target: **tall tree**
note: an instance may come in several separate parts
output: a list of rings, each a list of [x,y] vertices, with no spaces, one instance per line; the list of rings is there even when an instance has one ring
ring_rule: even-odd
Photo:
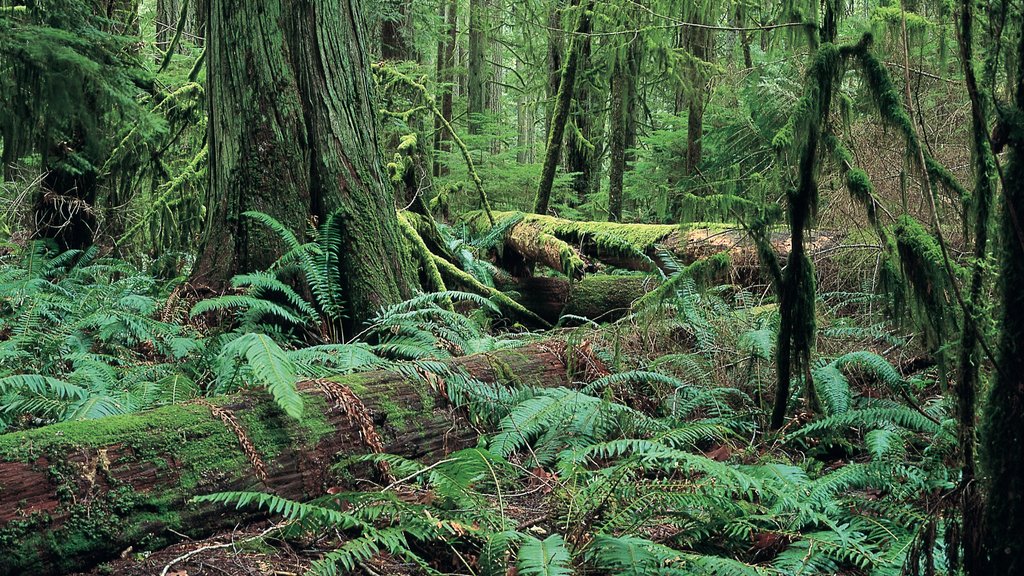
[[[685,28],[687,49],[693,57],[695,62],[689,94],[688,105],[686,172],[690,177],[697,173],[702,157],[703,120],[707,98],[707,82],[703,64],[709,62],[713,52],[714,35],[710,30],[701,26],[694,26]],[[699,10],[694,14],[699,24],[705,25],[709,20],[706,10]]]
[[[583,31],[580,40],[580,66],[583,72],[577,80],[574,90],[573,104],[571,108],[571,120],[574,129],[570,130],[566,138],[566,165],[567,171],[574,174],[572,185],[573,193],[569,203],[576,205],[582,203],[591,188],[591,183],[594,177],[596,158],[592,136],[596,123],[596,110],[599,105],[595,98],[597,74],[595,72],[592,51],[591,26],[588,21],[588,27]]]
[[[989,564],[987,574],[1024,574],[1024,425],[1024,291],[1020,290],[1024,282],[1024,139],[1024,32],[1021,32],[1013,59],[1016,65],[1014,104],[1003,111],[998,132],[1008,136],[1008,153],[1003,178],[1001,225],[1002,262],[1000,272],[1002,304],[1002,331],[1000,336],[997,373],[989,397],[983,447],[985,464],[990,478],[989,495],[985,516],[986,532],[985,541]],[[997,152],[1002,143],[996,143]]]
[[[641,38],[634,38],[626,47],[623,54],[616,58],[611,81],[609,145],[609,195],[608,220],[616,222],[622,219],[624,175],[631,161],[631,149],[635,147],[637,135],[637,87],[643,47]]]
[[[358,324],[374,314],[381,305],[391,304],[410,294],[415,272],[405,256],[391,190],[385,186],[377,133],[376,114],[360,1],[336,2],[320,0],[298,3],[279,0],[257,3],[240,0],[210,0],[208,27],[209,171],[208,226],[192,280],[215,287],[224,287],[233,274],[265,268],[282,252],[273,236],[241,214],[252,209],[271,215],[293,231],[303,231],[311,218],[322,221],[330,212],[339,211],[342,279],[352,321]]]
[[[412,11],[411,0],[389,0],[384,4],[385,12],[382,17],[380,37],[381,41],[381,57],[385,60],[414,60],[415,56],[412,20]]]
[[[547,145],[544,163],[534,205],[534,212],[540,214],[547,213],[555,175],[560,159],[564,133],[569,113],[580,57],[579,44],[585,30],[589,30],[595,0],[589,0],[579,5],[580,11],[573,35],[570,41],[565,62],[560,75],[558,92],[547,138]]]
[[[551,121],[556,104],[563,66],[565,47],[564,39],[565,35],[562,29],[562,13],[567,4],[566,0],[555,0],[548,15],[547,28],[547,77],[545,85],[545,92],[547,104],[545,115],[545,135],[551,131]],[[573,0],[573,5],[577,4],[579,0]]]
[[[467,105],[469,134],[477,134],[481,133],[481,118],[485,109],[485,91],[487,86],[485,68],[485,56],[487,41],[487,36],[484,29],[486,16],[485,11],[488,6],[485,0],[470,0],[469,27]]]
[[[116,205],[114,197],[101,195],[100,167],[120,142],[122,126],[147,121],[145,112],[139,104],[141,89],[150,88],[151,80],[139,64],[132,36],[137,30],[138,22],[134,3],[123,0],[101,2],[21,3],[0,10],[0,139],[4,145],[0,159],[5,179],[14,179],[23,158],[38,153],[42,177],[33,204],[32,225],[35,236],[54,239],[61,248],[85,248],[94,242],[105,205]]]
[[[447,172],[447,167],[438,159],[441,153],[450,150],[451,135],[445,127],[446,122],[449,127],[453,119],[453,99],[455,55],[458,21],[457,17],[458,5],[458,0],[441,0],[439,9],[441,19],[445,20],[445,33],[438,43],[438,51],[436,64],[437,70],[436,75],[440,93],[440,108],[443,119],[435,117],[434,128],[434,153],[433,176],[438,178]]]

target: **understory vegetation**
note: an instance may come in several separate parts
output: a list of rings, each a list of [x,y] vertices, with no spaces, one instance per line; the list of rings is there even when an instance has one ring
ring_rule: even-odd
[[[952,1],[432,0],[265,0],[0,0],[0,574],[377,574],[705,576],[980,576],[1024,572],[1024,232],[1024,7],[1019,0]]]

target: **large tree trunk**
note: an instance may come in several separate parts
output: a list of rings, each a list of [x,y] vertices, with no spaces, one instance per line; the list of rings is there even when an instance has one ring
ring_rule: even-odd
[[[250,2],[238,0],[210,0],[208,60],[210,193],[208,201],[208,226],[192,280],[218,288],[226,285],[233,274],[266,268],[283,252],[275,234],[242,216],[243,211],[256,210],[271,216],[301,235],[312,217],[321,221],[332,211],[340,209],[344,291],[350,305],[349,316],[357,325],[384,305],[396,302],[409,294],[414,274],[403,249],[391,192],[383,180],[373,94],[364,41],[365,31],[359,2]]]
[[[448,409],[444,379],[427,376],[425,382],[411,381],[392,371],[377,371],[300,384],[307,405],[302,422],[284,417],[264,394],[248,393],[100,420],[65,423],[0,437],[0,574],[59,574],[82,569],[116,556],[132,546],[137,552],[159,547],[182,536],[197,537],[236,523],[240,514],[215,505],[188,503],[194,495],[234,490],[263,490],[296,500],[319,496],[338,481],[329,472],[334,457],[383,451],[430,462],[476,441],[476,432],[458,411]],[[485,383],[504,385],[564,386],[603,375],[601,365],[584,346],[567,347],[564,343],[550,341],[521,348],[469,356],[451,361],[450,365]]]
[[[1004,175],[1003,203],[1001,217],[1002,262],[1000,272],[1002,304],[1002,328],[1000,336],[998,367],[988,400],[983,447],[985,467],[990,476],[989,495],[985,518],[985,546],[989,559],[988,574],[1019,574],[1024,572],[1024,425],[1024,290],[1024,244],[1021,240],[1024,210],[1024,139],[1020,134],[1019,118],[1024,117],[1024,33],[1018,43],[1016,58],[1016,110],[1006,118],[1015,118],[1018,123],[1015,127],[999,127],[1019,131],[1011,140]]]
[[[596,158],[592,134],[598,106],[592,94],[596,91],[592,74],[587,74],[592,66],[592,40],[590,36],[592,25],[588,22],[588,28],[581,31],[584,35],[579,38],[580,46],[580,65],[585,75],[576,81],[571,118],[576,129],[570,131],[566,138],[566,158],[567,172],[574,173],[572,185],[573,192],[569,205],[577,206],[585,202],[594,175]]]

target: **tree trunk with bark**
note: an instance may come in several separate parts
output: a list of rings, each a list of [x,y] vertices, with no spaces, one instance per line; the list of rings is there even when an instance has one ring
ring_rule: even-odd
[[[210,0],[208,63],[210,187],[205,238],[192,281],[218,288],[225,286],[234,274],[267,268],[283,251],[275,234],[241,215],[250,210],[265,212],[301,236],[311,219],[322,221],[331,211],[340,210],[342,227],[342,276],[351,320],[358,325],[377,310],[409,295],[415,278],[401,241],[391,189],[385,185],[377,132],[375,104],[364,37],[365,31],[359,1],[340,3],[323,0],[299,3],[275,1],[256,3],[233,0]]]
[[[623,202],[623,183],[625,167],[626,135],[626,86],[627,80],[626,68],[618,57],[615,63],[611,80],[610,97],[610,127],[608,136],[610,153],[608,219],[611,223],[621,221]]]
[[[593,100],[596,90],[592,68],[592,40],[590,36],[592,25],[588,20],[587,28],[581,31],[584,35],[579,38],[580,64],[583,74],[575,84],[571,119],[576,128],[570,131],[566,138],[566,167],[568,172],[573,173],[571,205],[578,206],[584,202],[591,188],[591,184],[594,177],[596,158],[592,135],[598,104]]]
[[[1017,123],[997,128],[1015,132],[1009,143],[1009,150],[1005,166],[1000,231],[1002,254],[1000,274],[1002,305],[1002,327],[1000,336],[998,365],[988,401],[982,449],[985,468],[990,477],[985,519],[985,547],[988,557],[987,574],[1019,574],[1024,572],[1024,428],[1021,424],[1024,420],[1024,290],[1024,244],[1021,240],[1024,210],[1024,130],[1020,119],[1024,117],[1024,35],[1020,36],[1016,52],[1015,109],[1000,121]]]
[[[485,91],[487,83],[484,63],[487,40],[484,28],[485,17],[484,13],[488,7],[485,0],[470,0],[469,29],[469,47],[467,99],[468,127],[470,135],[480,134],[482,126],[482,116],[485,111]]]
[[[439,156],[443,153],[450,151],[452,136],[445,127],[446,122],[450,127],[453,117],[453,100],[455,53],[458,21],[457,16],[458,0],[442,1],[440,12],[440,17],[445,19],[446,25],[446,34],[438,44],[437,67],[437,81],[440,92],[440,109],[444,122],[439,118],[435,118],[434,125],[434,152],[433,175],[436,178],[447,174],[448,170],[447,165],[441,162]]]
[[[427,374],[422,381],[411,381],[393,371],[378,371],[300,383],[307,409],[301,422],[284,416],[265,394],[249,393],[172,406],[137,414],[61,424],[0,436],[0,574],[61,574],[88,568],[130,549],[141,551],[157,548],[183,536],[198,537],[236,524],[244,514],[217,505],[189,503],[192,496],[232,490],[261,490],[299,501],[321,495],[339,481],[329,473],[335,457],[384,451],[430,462],[476,442],[476,431],[459,411],[448,407],[445,379]],[[474,355],[449,361],[449,365],[482,382],[503,385],[568,386],[575,381],[594,379],[607,373],[585,345],[569,347],[563,342],[549,341],[521,348]]]
[[[524,306],[545,320],[553,324],[566,315],[578,316],[598,322],[608,322],[618,320],[630,312],[634,302],[661,285],[660,276],[648,274],[587,274],[577,281],[570,281],[565,278],[546,276],[533,276],[521,278],[517,282],[502,288],[516,290],[520,295],[517,300]]]
[[[698,68],[693,72],[688,103],[686,173],[690,176],[697,174],[702,158],[703,117],[707,98],[707,84],[704,71]],[[709,62],[712,54],[714,37],[711,31],[705,28],[686,28],[686,42],[687,48],[693,57],[703,64]]]
[[[584,30],[589,30],[595,0],[588,0],[579,5],[581,9],[575,29],[575,33],[570,40],[565,64],[562,69],[557,96],[548,134],[545,159],[533,209],[534,213],[545,214],[548,209],[555,175],[560,159],[565,127],[567,122],[580,59],[579,40]]]

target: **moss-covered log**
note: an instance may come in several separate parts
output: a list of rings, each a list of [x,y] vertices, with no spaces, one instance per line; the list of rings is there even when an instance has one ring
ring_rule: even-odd
[[[570,282],[564,278],[536,276],[522,278],[517,284],[502,287],[507,291],[512,289],[519,293],[518,302],[545,320],[555,324],[562,315],[580,316],[596,321],[614,321],[628,314],[634,302],[660,285],[660,276],[645,274],[612,275],[607,274],[588,274],[578,281]]]
[[[742,276],[755,274],[759,267],[756,247],[744,230],[731,224],[711,223],[691,223],[675,225],[575,221],[527,213],[506,235],[505,246],[525,259],[565,272],[564,262],[571,260],[572,254],[564,252],[565,245],[587,257],[620,267],[635,270],[650,270],[654,265],[668,271],[680,264],[686,265],[722,252],[728,252],[733,270]],[[828,232],[809,233],[806,241],[809,253],[838,245],[840,235]],[[783,231],[771,235],[771,242],[783,260],[789,254],[789,236]],[[485,232],[491,226],[482,213],[472,212],[465,218],[472,230]],[[494,217],[499,222],[517,215],[510,212],[495,212]],[[558,240],[558,244],[546,242],[546,237]],[[590,267],[589,263],[581,259],[579,265]]]
[[[197,537],[237,522],[240,514],[217,506],[190,504],[191,496],[227,490],[263,489],[296,500],[319,495],[338,481],[328,472],[336,456],[384,451],[430,461],[475,442],[477,434],[461,414],[446,403],[444,381],[427,376],[433,387],[389,371],[377,371],[300,384],[307,405],[302,422],[284,417],[266,395],[254,392],[163,408],[138,414],[59,424],[0,436],[0,574],[61,574],[89,567],[130,550],[141,551],[159,547],[182,536]],[[568,353],[565,343],[547,342],[516,349],[469,356],[450,362],[481,381],[505,385],[522,384],[556,386],[593,377],[598,374],[572,374],[572,367],[599,367],[579,346]]]

